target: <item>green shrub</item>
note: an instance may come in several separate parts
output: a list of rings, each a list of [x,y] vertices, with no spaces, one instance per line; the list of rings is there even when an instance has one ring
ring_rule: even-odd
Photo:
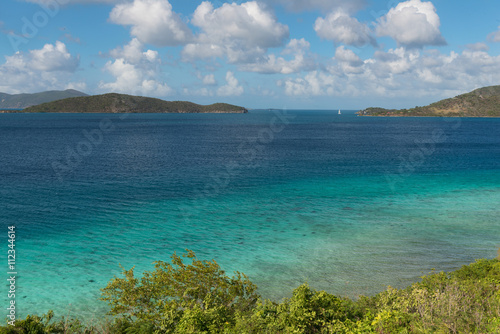
[[[134,276],[134,268],[127,270],[123,269],[124,278],[114,278],[103,290],[102,299],[109,302],[111,306],[111,315],[121,315],[131,322],[140,321],[150,323],[154,329],[164,333],[177,333],[179,328],[186,332],[224,332],[226,323],[233,324],[235,315],[249,311],[254,307],[257,300],[256,287],[244,274],[237,272],[235,277],[229,278],[215,261],[204,261],[198,260],[193,252],[188,250],[183,256],[191,260],[191,264],[184,264],[182,258],[174,253],[171,258],[172,264],[161,261],[155,262],[155,270],[151,272],[146,271],[140,279]]]
[[[3,327],[0,327],[0,334],[28,334],[63,333],[67,334],[74,333],[82,333],[87,334],[94,333],[93,327],[86,327],[77,319],[65,319],[64,317],[60,320],[56,322],[52,321],[54,316],[54,311],[48,311],[47,313],[41,316],[33,315],[29,315],[24,319],[20,319],[15,321],[14,325],[7,325]]]
[[[355,303],[349,300],[341,299],[324,291],[316,291],[310,288],[307,284],[303,284],[294,290],[292,298],[284,300],[283,302],[278,304],[270,301],[259,302],[251,315],[244,319],[240,319],[235,328],[235,332],[242,333],[318,333],[322,332],[329,333],[328,329],[328,325],[334,322],[341,323],[347,320],[352,320],[357,321],[362,315],[360,311],[355,307]]]
[[[112,315],[117,316],[111,321],[102,319],[102,327],[84,326],[78,319],[61,320],[53,323],[53,311],[41,316],[29,316],[23,320],[17,320],[13,326],[0,327],[0,334],[33,334],[54,333],[97,334],[202,333],[282,334],[295,333],[351,334],[468,333],[500,333],[500,260],[480,260],[449,273],[433,273],[423,277],[421,281],[403,289],[390,288],[372,297],[361,297],[356,301],[340,298],[322,291],[317,291],[304,284],[294,290],[292,297],[279,303],[260,299],[256,293],[256,288],[245,275],[237,272],[235,277],[227,277],[215,261],[199,261],[193,252],[189,251],[184,256],[192,261],[187,265],[174,253],[172,263],[156,262],[154,271],[144,273],[141,278],[136,278],[132,269],[123,271],[124,277],[112,279],[103,290],[102,298],[110,303]]]
[[[422,277],[422,282],[416,283],[405,289],[398,290],[390,288],[374,297],[372,310],[381,316],[390,312],[403,316],[395,323],[391,324],[406,328],[412,333],[500,333],[500,327],[495,327],[500,321],[500,261],[496,260],[479,260],[469,265],[450,273],[436,273]],[[391,327],[384,322],[378,324],[384,330]]]

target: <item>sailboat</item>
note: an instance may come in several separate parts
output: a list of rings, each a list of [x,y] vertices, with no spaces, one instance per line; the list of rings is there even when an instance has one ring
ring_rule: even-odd
[[[341,110],[339,109],[338,111],[338,115],[341,115]]]

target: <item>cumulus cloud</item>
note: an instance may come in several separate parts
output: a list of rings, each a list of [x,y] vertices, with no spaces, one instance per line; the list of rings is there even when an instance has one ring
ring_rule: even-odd
[[[87,84],[84,82],[70,82],[64,87],[65,91],[67,89],[71,89],[81,91],[83,92],[87,90]]]
[[[466,47],[468,50],[479,51],[487,51],[489,50],[489,46],[486,44],[481,42],[477,42],[479,43],[467,44]]]
[[[215,77],[214,74],[208,74],[210,75],[205,75],[202,80],[203,84],[206,85],[215,85],[216,83]]]
[[[30,50],[31,68],[42,71],[65,71],[72,72],[78,67],[78,58],[73,57],[67,50],[66,45],[58,40],[55,45],[51,44],[45,44],[42,49],[34,50]]]
[[[314,28],[319,37],[327,40],[331,40],[337,43],[342,43],[360,47],[367,44],[376,45],[376,41],[367,25],[359,22],[356,18],[350,17],[347,13],[342,10],[336,10],[327,15],[325,18],[318,18],[315,23]]]
[[[30,92],[51,89],[63,89],[69,82],[72,74],[77,70],[79,63],[79,57],[71,55],[63,42],[58,41],[54,44],[46,44],[40,49],[31,50],[27,53],[17,52],[14,55],[5,57],[6,61],[3,65],[0,65],[0,76],[3,80],[0,84],[0,91],[10,93]]]
[[[226,3],[215,10],[210,2],[205,1],[198,6],[194,13],[191,23],[201,29],[201,33],[197,36],[195,41],[187,45],[183,50],[183,58],[188,59],[196,59],[226,56],[230,63],[247,63],[266,53],[268,48],[282,46],[289,35],[288,27],[279,23],[269,10],[259,3],[254,1],[244,3],[240,5],[235,3]]]
[[[45,5],[52,3],[52,4],[56,1],[58,5],[77,4],[87,4],[85,3],[94,4],[100,4],[98,3],[107,4],[111,4],[123,2],[126,0],[24,0],[24,1],[38,4]]]
[[[106,63],[104,70],[114,76],[116,81],[107,83],[101,82],[99,87],[102,91],[155,96],[164,96],[172,93],[172,89],[165,83],[158,80],[158,75],[161,71],[160,67],[161,61],[157,51],[151,50],[143,51],[143,45],[138,39],[134,38],[130,43],[121,48],[117,48],[111,51],[110,55],[116,59]]]
[[[241,95],[244,91],[243,86],[239,85],[239,81],[234,77],[234,73],[230,71],[229,70],[226,74],[226,85],[219,87],[217,91],[217,95],[222,96],[237,96]]]
[[[286,79],[282,81],[278,81],[278,85],[284,87],[285,94],[292,96],[308,96],[329,95],[333,95],[335,90],[335,77],[322,72],[316,71],[312,71],[303,77]]]
[[[337,62],[340,70],[336,73],[343,74],[360,73],[363,71],[363,67],[364,61],[351,50],[347,49],[343,46],[341,46],[336,49],[334,58]]]
[[[419,58],[420,52],[413,50],[408,50],[402,47],[391,49],[387,52],[383,51],[376,51],[373,58],[369,63],[371,65],[371,70],[375,73],[377,77],[387,77],[396,74],[402,74],[408,71],[414,67]]]
[[[302,76],[289,77],[277,83],[284,89],[285,94],[292,96],[308,97],[313,96],[373,97],[394,98],[411,100],[418,97],[433,98],[429,102],[461,93],[480,87],[498,84],[498,78],[500,74],[500,56],[492,56],[480,47],[475,49],[466,49],[461,53],[452,51],[448,54],[443,54],[435,50],[422,51],[400,47],[386,51],[377,51],[371,58],[363,60],[350,50],[342,46],[336,49],[333,65],[326,67],[323,71],[317,70]]]
[[[266,2],[272,4],[279,4],[283,5],[288,9],[294,11],[305,11],[318,10],[329,11],[335,9],[343,9],[349,12],[354,12],[359,10],[366,5],[366,0],[263,0]]]
[[[209,97],[215,96],[215,94],[214,90],[204,87],[197,89],[189,88],[185,87],[182,91],[183,95],[190,96],[190,97],[195,96],[201,96],[206,97],[211,96]]]
[[[348,63],[353,65],[354,66],[359,66],[363,64],[363,62],[360,57],[355,54],[352,50],[348,49],[347,49],[343,46],[341,46],[336,49],[335,55],[335,59],[339,60],[337,61]]]
[[[310,43],[303,38],[301,39],[292,39],[288,44],[286,48],[282,51],[282,55],[294,55],[293,59],[288,60],[283,57],[277,57],[273,54],[262,56],[254,63],[241,65],[239,70],[254,72],[272,74],[276,73],[287,74],[296,73],[305,70],[312,70],[316,66],[313,57],[308,54]]]
[[[447,43],[439,31],[440,21],[435,8],[431,2],[423,2],[419,0],[411,0],[399,3],[396,7],[391,9],[387,14],[378,20],[377,34],[380,36],[389,36],[395,40],[399,45],[409,48],[421,48],[427,45],[444,45]]]
[[[500,42],[500,26],[499,26],[497,31],[490,33],[487,38],[488,38],[489,41],[494,42]]]
[[[191,40],[192,34],[190,30],[177,13],[172,11],[172,7],[168,0],[134,0],[133,2],[120,4],[116,5],[111,12],[110,17],[110,21],[114,23],[127,26],[131,25],[131,35],[136,37],[139,41],[159,46],[172,46],[185,44]]]

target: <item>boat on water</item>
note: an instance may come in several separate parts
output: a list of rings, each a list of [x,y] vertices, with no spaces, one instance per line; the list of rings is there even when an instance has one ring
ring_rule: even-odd
[[[341,114],[341,110],[339,108],[338,113],[340,116]]]

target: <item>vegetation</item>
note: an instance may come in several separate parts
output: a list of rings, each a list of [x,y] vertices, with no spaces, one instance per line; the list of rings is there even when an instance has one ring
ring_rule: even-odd
[[[39,93],[29,94],[15,94],[13,95],[4,93],[0,93],[0,109],[22,109],[39,104],[53,101],[68,98],[74,97],[87,96],[87,94],[75,90],[69,89],[62,91],[48,91]]]
[[[248,111],[245,108],[223,103],[218,103],[206,106],[199,105],[191,102],[181,101],[165,101],[160,99],[113,93],[91,96],[69,98],[33,106],[22,111],[34,113],[47,112],[59,113],[57,112],[74,113],[210,113],[244,113]]]
[[[423,107],[417,107],[409,109],[403,109],[399,110],[379,108],[368,108],[358,112],[359,115],[366,116],[448,116],[471,117],[500,117],[500,86],[490,86],[477,89],[469,93],[464,94],[451,98],[439,101]]]
[[[64,319],[57,322],[52,321],[52,311],[42,317],[29,316],[24,320],[17,320],[14,326],[0,327],[0,333],[170,333],[273,333],[486,333],[500,333],[500,249],[499,258],[491,260],[480,260],[451,273],[433,273],[423,277],[421,281],[403,289],[390,288],[372,297],[362,297],[356,301],[315,290],[304,284],[295,289],[292,297],[277,303],[259,298],[256,293],[256,288],[245,275],[237,272],[235,277],[228,277],[215,261],[200,261],[191,250],[182,256],[190,260],[191,264],[185,264],[182,258],[174,253],[171,263],[156,261],[154,271],[144,273],[141,279],[134,277],[133,269],[123,271],[123,277],[113,279],[103,290],[102,298],[110,303],[112,318],[102,322],[99,326],[85,326],[76,319]]]
[[[114,278],[103,290],[103,299],[109,302],[111,306],[111,314],[122,315],[126,321],[131,323],[135,321],[146,324],[163,333],[183,333],[195,330],[203,332],[216,332],[220,329],[233,324],[237,314],[244,314],[251,311],[258,298],[256,291],[257,287],[243,274],[237,272],[236,277],[228,278],[215,261],[199,261],[191,250],[183,256],[192,260],[190,265],[184,264],[181,257],[174,253],[171,264],[161,261],[155,262],[155,272],[145,272],[140,280],[134,277],[133,269],[123,270],[124,278]]]

